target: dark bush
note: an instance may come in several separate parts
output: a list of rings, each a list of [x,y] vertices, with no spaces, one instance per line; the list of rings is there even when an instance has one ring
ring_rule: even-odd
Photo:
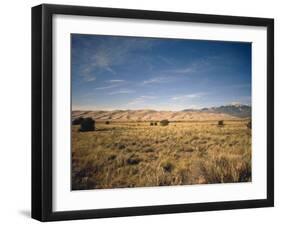
[[[112,154],[110,155],[109,155],[107,159],[109,160],[113,160],[116,159],[116,155]]]
[[[119,144],[118,147],[118,149],[124,149],[126,146],[122,144]]]
[[[128,158],[126,162],[127,162],[127,164],[131,165],[135,165],[139,163],[140,161],[141,163],[141,159],[136,157],[132,157]]]
[[[150,126],[153,126],[155,124],[152,122],[150,122]]]
[[[108,121],[106,121],[105,124],[107,124],[107,125],[111,123]]]
[[[252,129],[252,122],[250,120],[247,124],[247,128]]]
[[[166,172],[170,172],[174,169],[174,165],[169,161],[164,161],[161,165],[165,173]]]
[[[83,120],[83,117],[77,117],[79,118],[75,118],[72,122],[72,125],[80,125]]]
[[[154,125],[157,126],[157,122],[155,122]]]
[[[166,126],[170,123],[169,122],[166,118],[165,120],[161,120],[160,123],[161,126]]]
[[[84,132],[85,131],[94,131],[95,129],[95,120],[94,120],[91,118],[84,118],[81,123],[80,126],[80,131]]]
[[[219,120],[218,122],[218,126],[223,126],[224,125],[224,121],[223,120]]]

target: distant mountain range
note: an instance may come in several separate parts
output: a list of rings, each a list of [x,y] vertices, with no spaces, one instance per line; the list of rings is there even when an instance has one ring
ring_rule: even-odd
[[[172,121],[193,121],[216,120],[237,120],[243,118],[251,118],[251,106],[245,105],[235,104],[237,105],[228,105],[224,106],[207,108],[197,109],[187,109],[180,111],[169,111],[143,110],[122,110],[104,111],[100,110],[96,111],[82,111],[76,110],[72,111],[72,118],[74,119],[80,117],[90,117],[96,120],[105,121],[105,120],[120,121],[157,121],[165,119]]]
[[[235,117],[244,118],[251,117],[251,106],[247,105],[238,104],[234,104],[232,105],[228,105],[216,107],[207,108],[203,108],[198,110],[190,109],[186,109],[182,111],[187,112],[193,112],[195,111],[200,112],[219,113],[227,114]]]

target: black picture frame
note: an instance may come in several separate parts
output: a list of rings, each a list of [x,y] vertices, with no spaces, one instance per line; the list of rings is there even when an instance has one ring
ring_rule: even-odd
[[[140,215],[161,214],[202,211],[221,210],[251,208],[274,206],[274,19],[230,16],[196,14],[169,12],[136,10],[126,9],[73,6],[43,4],[32,8],[32,218],[43,221],[71,220],[75,219],[98,218],[130,216]],[[157,20],[220,24],[256,26],[267,27],[267,198],[254,200],[217,202],[186,204],[176,204],[153,206],[84,210],[79,210],[56,212],[52,210],[52,112],[52,100],[53,96],[52,91],[52,18],[54,14],[75,15],[106,17]]]

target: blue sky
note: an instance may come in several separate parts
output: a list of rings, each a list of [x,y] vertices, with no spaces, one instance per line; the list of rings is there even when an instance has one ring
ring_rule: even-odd
[[[226,105],[236,103],[251,105],[251,43],[192,40],[112,36],[71,34],[72,105],[72,110],[101,110],[134,109],[172,110],[176,111],[191,108],[199,108]]]

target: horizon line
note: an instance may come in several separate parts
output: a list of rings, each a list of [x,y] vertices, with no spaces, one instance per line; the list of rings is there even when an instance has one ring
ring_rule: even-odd
[[[143,110],[150,111],[163,111],[178,112],[188,110],[194,110],[194,111],[198,110],[215,108],[221,107],[232,106],[245,106],[252,107],[252,105],[250,104],[225,104],[227,105],[222,105],[209,107],[193,108],[185,108],[181,110],[159,110],[159,109],[157,110],[149,108],[133,109],[109,109],[111,110],[107,109],[86,109],[71,109],[71,111],[145,111]]]

